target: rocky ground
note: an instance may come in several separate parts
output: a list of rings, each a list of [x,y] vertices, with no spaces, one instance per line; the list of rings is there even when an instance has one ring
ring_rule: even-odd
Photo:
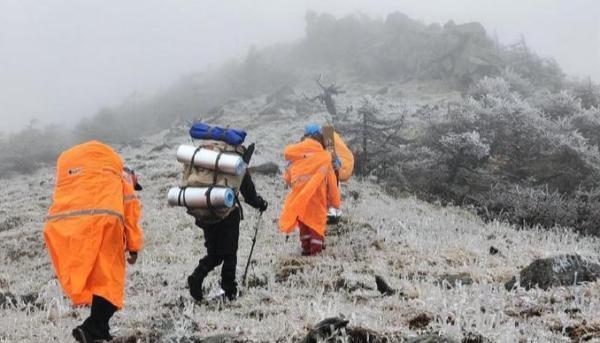
[[[271,204],[264,216],[243,297],[233,303],[195,304],[189,296],[185,279],[205,252],[201,233],[182,209],[166,206],[166,190],[178,184],[181,168],[174,157],[178,144],[189,142],[184,122],[160,133],[117,148],[129,165],[135,168],[145,188],[140,194],[144,207],[143,225],[146,242],[137,265],[128,268],[126,307],[112,318],[112,332],[122,342],[318,342],[332,337],[342,342],[541,342],[600,341],[600,284],[597,266],[600,246],[597,238],[578,236],[567,229],[545,230],[520,230],[498,222],[485,223],[464,209],[427,204],[412,197],[395,199],[383,193],[375,180],[353,180],[344,186],[343,221],[329,229],[324,253],[320,257],[301,258],[297,234],[287,240],[276,228],[285,192],[280,175],[255,175],[256,186]],[[87,316],[89,309],[71,307],[56,281],[42,238],[43,218],[50,203],[54,177],[52,168],[46,167],[31,175],[0,181],[0,342],[68,342],[71,329]],[[285,96],[277,100],[262,98],[233,102],[207,117],[216,123],[247,128],[250,142],[258,142],[253,165],[273,162],[282,167],[283,146],[298,139],[306,122],[325,122],[323,113],[299,117],[302,108],[287,109]],[[242,224],[237,269],[241,279],[258,214],[246,207],[246,219]],[[204,285],[213,292],[218,291],[218,273],[211,274]],[[391,88],[381,92],[395,97],[418,90]],[[520,270],[539,259],[576,254],[583,258],[568,256],[538,262],[520,274]],[[434,101],[434,95],[417,101]],[[324,325],[316,324],[330,317]]]

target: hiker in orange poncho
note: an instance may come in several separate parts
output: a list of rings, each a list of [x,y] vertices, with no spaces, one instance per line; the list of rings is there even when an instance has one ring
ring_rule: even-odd
[[[139,224],[141,206],[134,190],[142,190],[134,173],[123,165],[121,158],[108,146],[96,141],[91,141],[72,148],[62,153],[58,159],[56,170],[56,181],[52,205],[49,210],[44,230],[44,238],[58,279],[64,291],[75,305],[91,305],[91,314],[82,324],[73,330],[73,336],[79,342],[92,342],[112,339],[109,333],[109,321],[116,310],[123,307],[125,280],[125,251],[129,252],[128,263],[134,264],[143,243],[143,234]]]
[[[287,197],[279,221],[280,231],[290,234],[297,226],[300,231],[300,237],[302,248],[302,255],[314,255],[321,252],[324,242],[328,207],[339,208],[341,203],[340,195],[333,167],[332,156],[323,146],[320,126],[314,124],[306,126],[304,139],[299,143],[286,146],[284,153],[288,166],[284,175],[286,183],[292,188]]]

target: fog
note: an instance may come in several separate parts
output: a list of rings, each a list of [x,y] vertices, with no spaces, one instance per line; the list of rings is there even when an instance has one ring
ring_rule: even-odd
[[[522,35],[532,49],[542,56],[555,58],[568,74],[576,76],[589,76],[600,82],[600,3],[593,0],[560,1],[556,0],[506,1],[472,0],[444,1],[403,1],[395,0],[361,1],[336,0],[324,1],[183,1],[138,0],[125,2],[45,0],[0,0],[0,131],[14,131],[33,121],[44,124],[56,122],[72,126],[79,118],[92,115],[103,107],[118,104],[127,97],[151,94],[166,87],[183,74],[213,67],[231,58],[243,57],[250,46],[264,46],[277,42],[301,39],[304,34],[304,14],[308,9],[332,13],[337,17],[360,12],[376,17],[383,17],[393,11],[399,11],[426,23],[437,22],[443,23],[452,18],[456,22],[481,21],[490,34],[505,44],[518,40]]]

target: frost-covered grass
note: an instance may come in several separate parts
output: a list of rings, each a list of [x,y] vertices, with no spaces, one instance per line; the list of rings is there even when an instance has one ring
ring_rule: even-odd
[[[141,341],[176,340],[182,337],[228,334],[255,342],[289,342],[303,337],[311,326],[324,318],[344,314],[353,326],[362,326],[383,334],[400,334],[408,338],[421,332],[409,328],[409,320],[424,312],[434,319],[425,331],[437,332],[459,339],[468,332],[480,333],[493,341],[570,341],[566,335],[553,329],[584,321],[595,322],[600,316],[600,283],[550,289],[509,292],[502,285],[534,259],[564,253],[577,253],[593,261],[598,261],[599,243],[597,238],[581,237],[567,230],[519,230],[501,223],[485,223],[465,210],[428,204],[412,198],[395,199],[386,195],[373,182],[354,180],[344,187],[344,222],[332,230],[326,240],[327,248],[320,257],[301,258],[297,234],[287,239],[277,231],[277,219],[285,192],[280,179],[255,175],[256,186],[271,204],[264,216],[249,274],[249,286],[239,300],[230,304],[195,305],[189,296],[185,280],[205,251],[201,232],[182,208],[171,208],[166,205],[166,190],[178,182],[180,167],[173,156],[178,143],[190,141],[181,127],[144,139],[142,146],[118,148],[124,157],[140,174],[144,190],[140,194],[144,207],[143,226],[147,242],[136,265],[128,268],[125,310],[116,313],[111,322],[114,335],[120,336],[138,335]],[[19,227],[0,232],[0,290],[19,295],[38,293],[38,305],[0,309],[0,342],[70,341],[70,331],[89,314],[87,308],[72,308],[55,280],[42,239],[43,218],[50,201],[53,184],[53,170],[44,168],[33,175],[0,181],[0,224],[10,217],[20,217]],[[236,114],[256,104],[233,103],[220,124],[247,127],[250,141],[258,141],[254,164],[273,161],[283,165],[280,154],[286,144],[298,138],[305,123],[320,120],[318,114],[303,121],[291,121],[291,115],[259,116],[251,113],[244,119]],[[242,223],[238,261],[238,278],[240,282],[258,214],[246,206],[246,220]],[[449,288],[436,282],[442,274],[469,273],[474,284]],[[403,294],[384,297],[376,291],[374,279],[375,274],[381,275]],[[206,279],[205,289],[217,292],[220,268]],[[170,150],[150,152],[152,148],[167,142]],[[495,255],[488,254],[492,245],[501,252]],[[539,315],[526,316],[534,308]]]

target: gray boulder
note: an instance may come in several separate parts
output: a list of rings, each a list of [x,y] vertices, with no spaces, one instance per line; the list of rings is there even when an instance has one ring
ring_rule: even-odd
[[[332,318],[327,318],[316,324],[314,328],[305,336],[301,343],[308,343],[329,342],[328,338],[330,338],[342,335],[341,330],[345,329],[349,321],[343,318],[337,317],[330,317]]]
[[[531,264],[520,271],[520,285],[526,289],[530,289],[536,287],[546,290],[552,287],[561,286],[567,286],[577,284],[584,282],[592,282],[600,277],[600,265],[587,261],[578,255],[560,255],[555,257],[535,260]],[[510,281],[505,284],[505,288],[509,290],[513,289],[517,284],[516,277],[513,277]]]

